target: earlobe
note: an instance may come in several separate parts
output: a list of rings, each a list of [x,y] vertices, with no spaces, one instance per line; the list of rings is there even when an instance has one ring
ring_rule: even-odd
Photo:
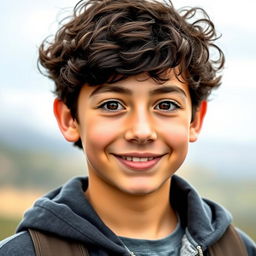
[[[69,109],[64,102],[56,98],[54,101],[53,108],[54,114],[58,124],[60,130],[66,140],[70,142],[74,142],[78,141],[80,137],[78,127],[77,121],[73,118]]]
[[[198,109],[195,113],[194,118],[190,125],[190,136],[189,140],[190,142],[194,142],[196,141],[201,130],[204,119],[207,109],[207,103],[206,101],[202,101]]]

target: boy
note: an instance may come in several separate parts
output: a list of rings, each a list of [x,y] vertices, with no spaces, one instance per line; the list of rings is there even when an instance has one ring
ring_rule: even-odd
[[[52,42],[45,42],[41,45],[39,59],[42,66],[46,68],[49,77],[55,81],[57,98],[54,102],[54,112],[60,129],[66,140],[72,142],[84,151],[88,167],[88,178],[76,178],[38,200],[32,209],[27,212],[17,231],[16,235],[3,241],[0,245],[0,255],[29,256],[40,255],[40,242],[34,240],[32,230],[64,241],[68,239],[83,245],[91,255],[212,255],[211,247],[223,238],[231,222],[231,218],[228,212],[217,204],[207,200],[202,200],[192,187],[182,179],[174,175],[185,159],[189,142],[196,141],[203,122],[207,106],[206,101],[212,90],[220,85],[220,77],[216,74],[224,66],[224,57],[222,52],[214,43],[216,38],[214,26],[204,11],[200,9],[205,15],[202,19],[195,20],[196,8],[188,9],[178,13],[171,4],[145,0],[90,0],[86,2],[80,1],[74,10],[74,15],[58,32]],[[243,255],[255,255],[255,245],[246,235],[239,231]],[[209,54],[210,48],[215,49],[219,58],[212,60]],[[63,255],[61,245],[58,255]],[[49,255],[57,254],[51,250]]]

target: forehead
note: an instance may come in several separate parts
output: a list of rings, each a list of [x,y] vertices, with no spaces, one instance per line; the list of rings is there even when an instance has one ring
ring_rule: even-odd
[[[173,73],[168,73],[167,81],[160,83],[151,78],[144,74],[137,75],[135,76],[131,76],[123,80],[114,83],[95,86],[91,86],[85,85],[82,89],[89,98],[96,97],[103,94],[110,93],[117,93],[126,95],[131,96],[135,95],[136,96],[148,95],[153,96],[159,94],[170,93],[174,93],[179,94],[183,97],[190,97],[187,83],[183,80],[181,76],[176,77]]]

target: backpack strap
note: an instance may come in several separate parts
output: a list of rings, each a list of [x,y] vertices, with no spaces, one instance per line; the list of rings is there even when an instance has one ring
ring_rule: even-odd
[[[209,250],[210,256],[248,256],[248,254],[244,243],[233,225],[229,225],[228,229],[225,232],[221,239],[216,242],[216,243],[209,247]]]
[[[65,256],[89,256],[88,250],[80,243],[76,242],[72,240],[63,239],[59,237],[53,235],[49,233],[45,233],[37,230],[28,229],[30,230],[28,230],[33,242],[36,254],[36,256],[54,256],[58,255]]]

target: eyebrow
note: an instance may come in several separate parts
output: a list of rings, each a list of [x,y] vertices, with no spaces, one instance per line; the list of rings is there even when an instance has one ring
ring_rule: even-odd
[[[89,97],[91,97],[97,94],[108,92],[112,92],[124,94],[132,95],[132,91],[126,88],[118,86],[114,86],[110,85],[112,86],[102,86],[97,88],[91,93]]]
[[[132,95],[133,94],[132,90],[116,85],[115,86],[111,85],[112,86],[102,86],[97,88],[91,93],[89,97],[91,97],[98,94],[108,92],[112,92],[124,94],[128,95]],[[173,93],[177,93],[183,95],[184,97],[188,97],[187,96],[184,90],[177,86],[173,85],[169,85],[161,87],[152,90],[150,91],[150,95],[153,96],[159,94]]]
[[[161,87],[155,89],[151,91],[150,90],[150,95],[164,94],[167,93],[177,93],[182,95],[186,97],[187,99],[187,96],[184,90],[177,86],[173,85],[169,85]]]

